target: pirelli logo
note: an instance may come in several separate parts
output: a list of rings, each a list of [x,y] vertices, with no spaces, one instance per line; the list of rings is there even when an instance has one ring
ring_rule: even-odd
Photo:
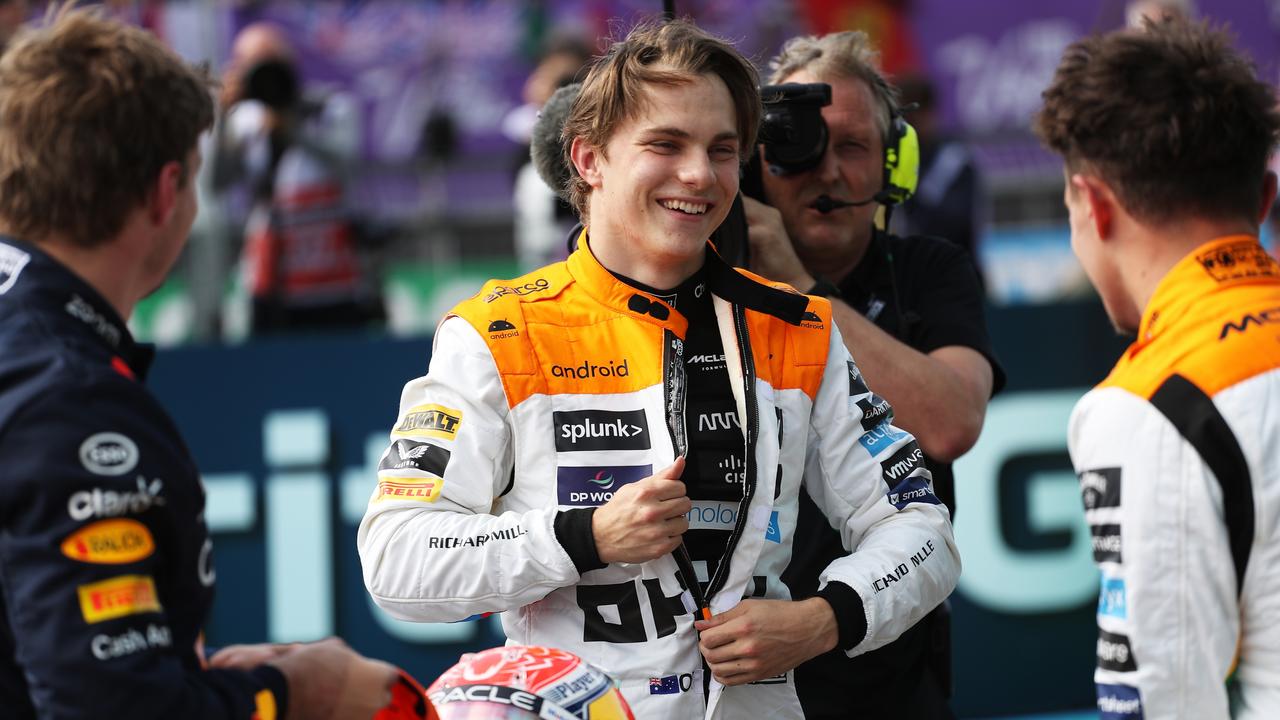
[[[378,484],[378,492],[375,501],[390,500],[411,500],[421,502],[435,502],[439,497],[444,481],[438,478],[380,478]]]
[[[92,624],[126,616],[161,611],[153,578],[146,575],[123,575],[78,587],[77,591],[83,617],[87,623]]]
[[[463,416],[462,411],[433,404],[416,406],[406,413],[393,431],[393,435],[408,437],[437,437],[451,440],[455,438]]]
[[[153,554],[155,546],[151,533],[140,521],[124,518],[118,518],[95,522],[81,528],[67,537],[61,544],[61,552],[69,558],[82,562],[98,564],[127,564],[147,558]]]

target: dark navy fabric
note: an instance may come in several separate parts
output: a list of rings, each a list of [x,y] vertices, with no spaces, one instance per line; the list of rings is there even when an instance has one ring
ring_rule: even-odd
[[[142,384],[154,350],[136,343],[118,314],[91,286],[34,246],[0,236],[0,709],[6,718],[251,718],[259,691],[269,689],[283,712],[286,690],[283,675],[269,666],[248,671],[204,670],[195,645],[213,599],[214,570],[211,543],[203,517],[205,497],[194,462],[171,419]]]

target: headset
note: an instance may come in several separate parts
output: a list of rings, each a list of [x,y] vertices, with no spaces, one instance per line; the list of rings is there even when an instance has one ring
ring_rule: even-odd
[[[831,86],[826,83],[764,85],[760,90],[764,108],[759,136],[764,148],[764,168],[760,168],[754,156],[745,172],[743,190],[749,196],[763,200],[763,188],[758,173],[765,170],[775,175],[790,175],[810,170],[818,165],[827,150],[829,131],[821,115],[821,108],[831,103]],[[817,208],[824,213],[843,207],[866,205],[875,202],[888,206],[902,204],[913,194],[918,186],[920,151],[917,132],[905,119],[901,109],[895,108],[891,115],[887,136],[883,142],[883,173],[881,190],[871,197],[851,202],[821,198]],[[876,86],[888,89],[884,81],[876,78]]]

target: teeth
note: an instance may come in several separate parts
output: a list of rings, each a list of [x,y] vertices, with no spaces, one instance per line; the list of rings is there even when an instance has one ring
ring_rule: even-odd
[[[691,203],[682,201],[670,200],[660,202],[663,206],[669,209],[677,210],[689,214],[700,215],[707,211],[708,205],[701,203]]]

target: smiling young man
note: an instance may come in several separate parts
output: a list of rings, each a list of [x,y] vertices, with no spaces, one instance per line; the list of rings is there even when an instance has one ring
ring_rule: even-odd
[[[753,145],[760,109],[755,70],[732,47],[683,21],[636,28],[593,66],[563,131],[572,172],[570,195],[587,228],[569,259],[516,280],[492,282],[445,318],[437,332],[429,374],[406,385],[396,428],[358,537],[366,584],[377,602],[400,618],[438,623],[501,610],[512,643],[564,647],[607,670],[640,718],[802,718],[791,671],[799,662],[836,647],[855,654],[888,643],[942,600],[956,584],[959,562],[946,512],[931,491],[922,453],[911,436],[882,421],[890,408],[866,387],[831,322],[829,303],[761,282],[724,264],[707,243],[737,193],[740,162]],[[788,561],[802,482],[853,552],[830,563],[815,595],[794,601],[778,577]]]
[[[1117,329],[1137,337],[1105,380],[1078,402],[1070,422],[1069,443],[1101,572],[1095,681],[1101,718],[1280,718],[1280,456],[1276,413],[1280,405],[1280,267],[1258,242],[1259,226],[1276,194],[1276,177],[1266,167],[1280,134],[1276,97],[1225,33],[1206,25],[1171,19],[1132,30],[1080,40],[1067,49],[1044,99],[1035,129],[1046,145],[1063,156],[1072,246]]]

